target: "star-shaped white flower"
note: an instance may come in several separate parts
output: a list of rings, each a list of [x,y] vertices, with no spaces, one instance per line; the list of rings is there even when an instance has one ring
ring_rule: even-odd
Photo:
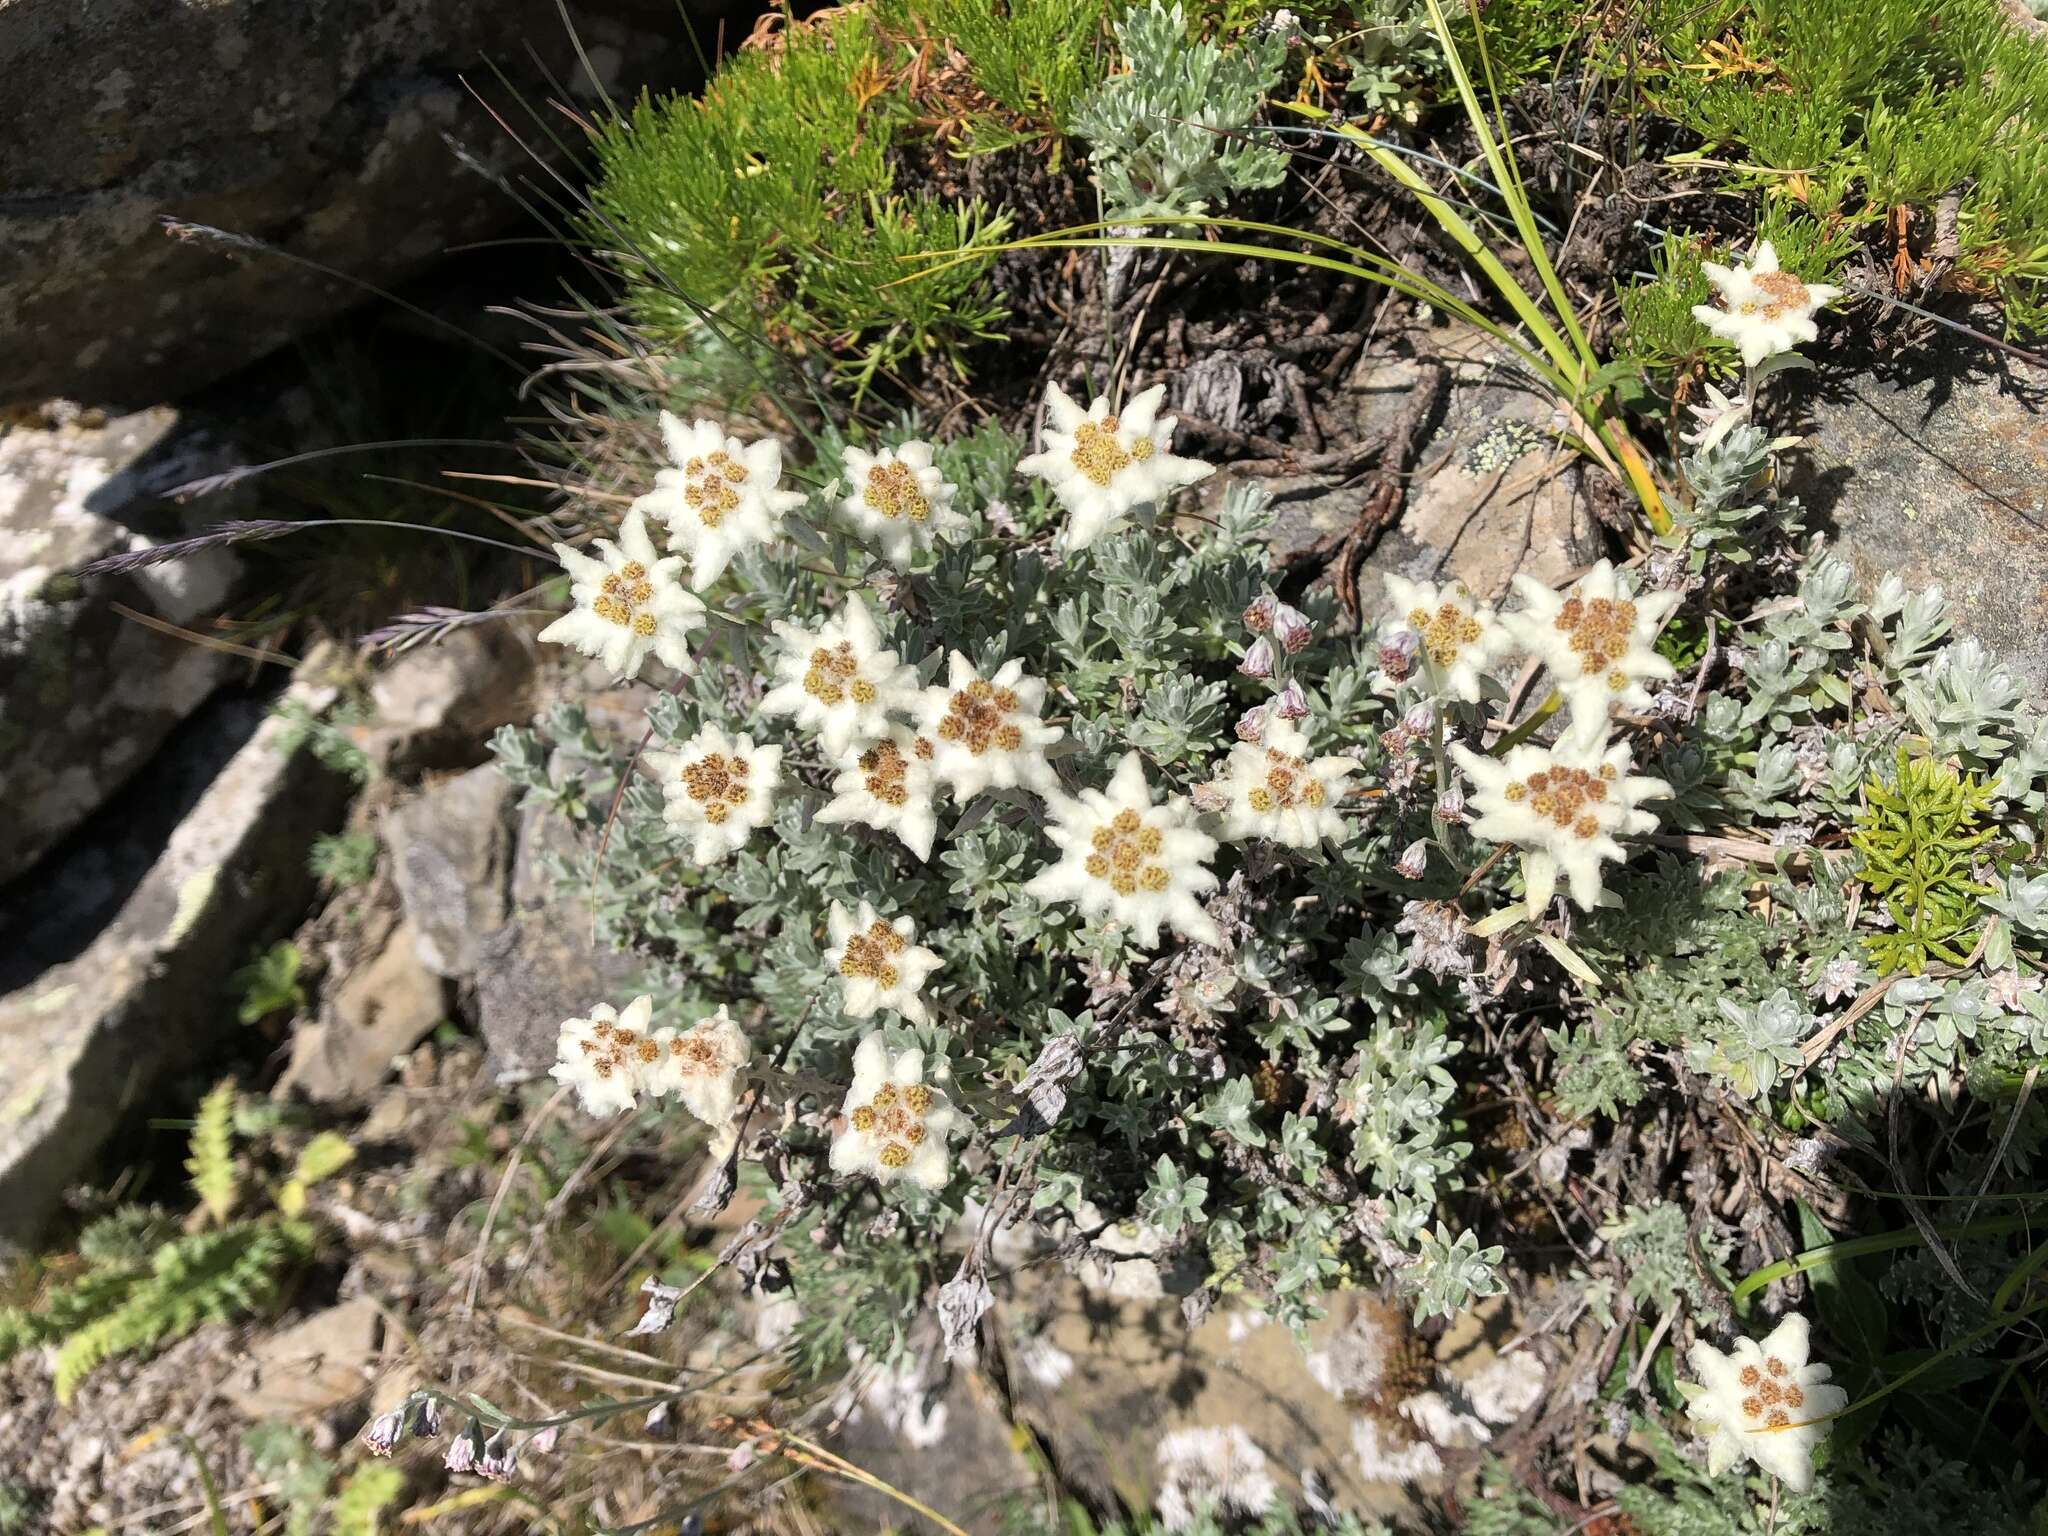
[[[919,708],[920,731],[935,747],[934,770],[962,801],[989,789],[1021,786],[1044,797],[1058,792],[1058,780],[1046,754],[1065,734],[1040,720],[1046,688],[1044,680],[1026,677],[1021,660],[1009,659],[986,681],[967,657],[956,650],[950,656],[948,686],[924,689]]]
[[[847,1126],[832,1142],[830,1168],[842,1175],[866,1173],[885,1184],[902,1177],[929,1190],[943,1187],[949,1176],[946,1142],[958,1115],[943,1091],[924,1080],[924,1054],[917,1048],[891,1055],[878,1032],[861,1040],[853,1057],[854,1078],[841,1109]]]
[[[1555,893],[1560,872],[1565,877],[1572,902],[1590,911],[1602,895],[1601,862],[1627,858],[1616,836],[1648,832],[1657,820],[1638,803],[1670,795],[1669,785],[1660,779],[1629,776],[1630,755],[1623,743],[1604,748],[1561,743],[1554,749],[1522,744],[1497,761],[1455,743],[1450,752],[1476,788],[1470,804],[1478,814],[1469,826],[1473,835],[1488,842],[1514,844],[1520,851],[1530,913],[1541,914]]]
[[[657,1055],[640,1076],[645,1091],[654,1095],[675,1095],[692,1115],[716,1129],[725,1129],[734,1118],[738,1093],[738,1074],[752,1056],[749,1042],[724,1005],[683,1032],[662,1028],[651,1036]]]
[[[900,663],[894,651],[880,649],[880,633],[864,601],[856,594],[848,594],[840,610],[812,631],[784,620],[772,626],[782,649],[775,665],[780,684],[763,697],[760,708],[771,714],[792,714],[799,726],[816,731],[829,758],[844,758],[852,748],[878,740],[888,732],[891,713],[907,714],[914,708],[921,692],[915,667]]]
[[[1046,480],[1069,516],[1062,547],[1077,552],[1122,523],[1137,506],[1157,502],[1212,473],[1215,466],[1168,452],[1176,418],[1157,414],[1166,389],[1158,384],[1129,400],[1120,414],[1112,415],[1107,397],[1098,398],[1085,411],[1056,385],[1048,385],[1044,450],[1019,460],[1018,471]]]
[[[891,725],[887,735],[858,752],[844,766],[833,783],[834,797],[814,818],[821,823],[861,823],[895,835],[922,860],[929,860],[936,831],[936,797],[938,786],[933,767],[935,743],[904,726]]]
[[[922,993],[926,981],[943,963],[934,950],[913,943],[916,929],[909,916],[899,916],[892,922],[880,919],[871,903],[862,901],[850,916],[842,904],[834,900],[827,915],[831,944],[824,954],[825,962],[841,980],[843,1013],[863,1019],[886,1007],[914,1023],[929,1024],[930,1018]]]
[[[1258,838],[1294,848],[1311,848],[1325,839],[1341,842],[1347,829],[1336,808],[1347,788],[1345,781],[1360,765],[1342,755],[1307,759],[1308,741],[1305,733],[1288,721],[1276,719],[1268,726],[1263,743],[1238,743],[1232,747],[1221,776],[1207,787],[1222,802],[1222,837],[1235,842]]]
[[[1384,582],[1392,610],[1379,629],[1383,656],[1404,649],[1394,643],[1404,635],[1415,636],[1414,653],[1437,673],[1445,696],[1474,704],[1481,696],[1481,678],[1492,661],[1511,649],[1511,639],[1491,604],[1476,598],[1461,581],[1438,585],[1412,581],[1389,572]],[[1391,694],[1401,681],[1383,668],[1371,680],[1376,691]]]
[[[668,528],[670,550],[689,555],[692,563],[691,585],[700,592],[716,581],[737,554],[780,537],[784,516],[804,503],[803,493],[781,489],[782,443],[770,437],[747,446],[713,422],[701,419],[687,427],[671,412],[661,412],[660,429],[673,465],[657,471],[655,489],[636,499],[631,508],[658,517]]]
[[[967,526],[967,518],[952,507],[957,489],[934,464],[934,447],[929,443],[913,440],[874,455],[850,446],[843,454],[850,491],[838,505],[864,538],[876,546],[888,563],[907,570],[921,550],[930,548],[940,536],[950,536]]]
[[[1073,901],[1087,917],[1106,916],[1131,929],[1144,947],[1158,946],[1162,924],[1199,943],[1221,947],[1222,933],[1199,899],[1219,883],[1207,864],[1218,847],[1216,840],[1191,826],[1192,808],[1179,796],[1155,807],[1140,753],[1131,750],[1122,760],[1106,791],[1082,790],[1078,797],[1047,796],[1051,819],[1046,831],[1063,856],[1027,883],[1026,890],[1042,902]]]
[[[557,1060],[549,1075],[574,1091],[585,1113],[607,1118],[632,1108],[642,1087],[644,1070],[658,1053],[648,1029],[653,1007],[651,995],[635,998],[622,1015],[607,1003],[594,1006],[587,1017],[572,1018],[562,1023],[557,1046]]]
[[[1809,1324],[1803,1316],[1790,1313],[1762,1343],[1744,1337],[1727,1354],[1702,1341],[1694,1343],[1687,1359],[1700,1382],[1678,1384],[1688,1401],[1687,1415],[1700,1431],[1709,1435],[1709,1471],[1717,1476],[1746,1457],[1799,1493],[1812,1486],[1812,1451],[1828,1432],[1824,1420],[1847,1406],[1848,1393],[1830,1382],[1831,1368],[1809,1361]]]
[[[621,680],[637,677],[650,651],[669,666],[682,671],[690,660],[689,635],[704,624],[704,605],[678,582],[679,557],[658,558],[640,513],[633,511],[623,520],[618,543],[602,538],[594,540],[596,558],[561,543],[553,547],[572,579],[572,609],[541,632],[539,639],[568,646],[599,659]]]
[[[1680,442],[1695,447],[1701,454],[1710,451],[1738,425],[1749,419],[1753,404],[1747,397],[1732,399],[1714,384],[1705,385],[1705,402],[1690,404],[1685,408],[1695,421],[1695,430],[1680,435]]]
[[[1771,356],[1818,339],[1813,314],[1844,292],[1839,287],[1808,283],[1780,269],[1772,243],[1764,240],[1754,248],[1751,265],[1724,266],[1704,261],[1701,269],[1726,307],[1693,306],[1692,316],[1716,335],[1737,345],[1746,365],[1753,368]]]
[[[1543,662],[1573,713],[1572,735],[1587,743],[1605,737],[1612,705],[1641,709],[1651,703],[1643,679],[1671,679],[1677,669],[1654,649],[1655,638],[1681,598],[1677,592],[1629,593],[1611,562],[1602,559],[1562,595],[1524,572],[1513,578],[1526,606],[1501,620],[1518,645]]]
[[[770,823],[783,749],[776,745],[756,746],[748,735],[730,738],[716,725],[707,725],[675,750],[650,750],[643,754],[643,762],[663,787],[665,823],[692,839],[692,858],[700,867],[719,862],[744,845],[754,831]]]

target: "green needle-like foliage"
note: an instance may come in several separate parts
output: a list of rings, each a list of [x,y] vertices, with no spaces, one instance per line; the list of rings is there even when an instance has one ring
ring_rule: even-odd
[[[1864,785],[1865,807],[1850,841],[1864,861],[1857,877],[1881,900],[1896,929],[1868,936],[1864,942],[1882,974],[1903,970],[1920,975],[1932,958],[1959,964],[1966,960],[1974,930],[1982,914],[1980,898],[1994,889],[1975,879],[1971,867],[1975,852],[1995,835],[1979,819],[1991,810],[1992,791],[1973,775],[1961,776],[1953,766],[1929,758],[1914,759],[1901,747],[1892,786],[1874,776]]]

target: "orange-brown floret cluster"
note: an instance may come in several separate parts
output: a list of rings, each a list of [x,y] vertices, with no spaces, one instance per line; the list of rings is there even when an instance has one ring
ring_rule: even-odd
[[[737,488],[747,480],[748,472],[741,462],[720,449],[701,457],[692,457],[684,466],[685,487],[684,498],[706,528],[716,528],[726,515],[738,507],[740,500]]]
[[[868,473],[865,488],[865,499],[868,507],[891,520],[907,517],[911,522],[922,523],[929,519],[932,507],[918,486],[916,474],[910,466],[899,461],[877,463]]]
[[[1105,881],[1118,896],[1132,897],[1140,888],[1155,894],[1166,891],[1171,877],[1161,864],[1149,862],[1162,852],[1163,838],[1160,830],[1145,825],[1136,811],[1125,809],[1095,831],[1091,840],[1092,851],[1084,866],[1090,876]]]
[[[1020,701],[1013,691],[995,687],[985,680],[978,679],[950,696],[947,713],[937,726],[937,734],[946,741],[964,746],[975,756],[981,756],[992,746],[1004,752],[1014,752],[1024,744],[1021,728],[1008,722],[1008,716],[1018,709]]]
[[[1625,599],[1585,598],[1573,596],[1564,603],[1554,621],[1554,628],[1569,635],[1570,649],[1578,656],[1583,674],[1591,677],[1606,672],[1609,688],[1619,691],[1627,686],[1627,676],[1618,670],[1610,671],[1627,650],[1638,613],[1634,602]]]
[[[1099,487],[1107,487],[1118,472],[1132,464],[1149,458],[1153,450],[1151,439],[1140,437],[1128,452],[1116,441],[1120,423],[1116,416],[1108,416],[1100,422],[1084,421],[1077,426],[1071,457],[1074,464],[1089,481]]]
[[[1610,782],[1618,776],[1612,764],[1602,764],[1596,772],[1576,768],[1556,767],[1531,774],[1526,781],[1510,781],[1502,792],[1507,800],[1518,803],[1527,800],[1529,808],[1561,829],[1568,829],[1579,838],[1590,839],[1600,832],[1600,824],[1591,807],[1606,800]]]
[[[885,1142],[877,1160],[886,1168],[897,1171],[908,1164],[913,1148],[921,1144],[927,1134],[923,1120],[935,1104],[935,1095],[929,1086],[920,1083],[901,1088],[889,1083],[878,1088],[869,1103],[854,1108],[849,1115],[849,1123],[856,1132],[884,1137]]]
[[[1447,600],[1433,613],[1419,606],[1407,615],[1408,625],[1419,637],[1433,662],[1441,667],[1453,666],[1464,647],[1477,641],[1483,632],[1480,621]]]
[[[704,819],[714,825],[723,824],[728,818],[732,808],[746,803],[752,793],[746,781],[750,772],[750,764],[739,754],[726,755],[714,751],[682,767],[680,776],[690,800],[700,806]]]
[[[1267,767],[1263,782],[1252,786],[1245,797],[1251,809],[1262,814],[1303,805],[1319,809],[1326,801],[1326,788],[1309,773],[1303,760],[1274,748],[1267,748],[1265,755]]]
[[[885,989],[898,985],[899,973],[889,959],[906,948],[906,940],[888,923],[877,920],[863,933],[856,933],[848,938],[839,965],[840,972],[844,977],[873,979]]]
[[[825,706],[837,706],[850,696],[855,703],[863,706],[873,703],[877,696],[874,685],[860,676],[851,642],[842,642],[834,647],[818,647],[811,653],[803,684],[804,691]]]
[[[1792,1423],[1791,1414],[1804,1406],[1804,1393],[1796,1383],[1783,1380],[1790,1374],[1789,1366],[1775,1356],[1767,1357],[1761,1370],[1755,1365],[1744,1365],[1739,1378],[1746,1392],[1740,1406],[1751,1428],[1786,1428]]]
[[[629,1028],[604,1020],[593,1021],[592,1035],[580,1041],[581,1054],[591,1059],[592,1070],[601,1081],[609,1082],[615,1074],[629,1078],[633,1075],[636,1063],[644,1067],[659,1060],[661,1048],[655,1041]]]
[[[722,1070],[721,1054],[718,1045],[703,1028],[693,1026],[691,1029],[673,1037],[668,1043],[671,1058],[681,1063],[685,1071],[692,1075],[716,1073]]]
[[[640,637],[652,637],[656,631],[656,621],[653,613],[641,611],[641,606],[652,599],[654,592],[646,567],[638,561],[629,561],[603,579],[599,596],[592,603],[592,611],[599,617],[621,627],[629,628]]]
[[[1788,311],[1804,309],[1810,301],[1809,286],[1793,274],[1781,270],[1752,274],[1752,282],[1766,294],[1767,302],[1760,306],[1748,300],[1740,307],[1743,313],[1755,313],[1759,311],[1768,318],[1777,319]]]
[[[886,739],[868,748],[859,756],[858,765],[863,775],[866,791],[876,800],[891,807],[905,806],[909,797],[906,779],[909,761],[894,741]],[[933,755],[933,745],[922,736],[913,739],[911,750],[920,760],[929,760]]]

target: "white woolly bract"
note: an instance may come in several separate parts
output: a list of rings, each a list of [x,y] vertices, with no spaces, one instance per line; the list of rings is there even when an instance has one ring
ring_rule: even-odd
[[[594,539],[595,557],[562,543],[554,546],[558,558],[571,578],[572,609],[540,632],[540,640],[566,645],[598,659],[622,681],[637,677],[649,652],[671,667],[682,670],[690,659],[689,636],[704,624],[704,605],[679,583],[680,558],[659,558],[637,509],[624,518],[618,541]]]
[[[1530,912],[1541,913],[1555,893],[1561,873],[1573,902],[1586,911],[1597,905],[1602,892],[1601,863],[1628,857],[1616,837],[1650,831],[1657,824],[1654,815],[1638,807],[1641,801],[1669,796],[1670,786],[1660,779],[1629,776],[1629,748],[1618,743],[1603,750],[1563,741],[1555,749],[1520,745],[1498,761],[1454,743],[1450,753],[1473,784],[1471,834],[1485,842],[1513,844],[1520,849]]]
[[[1474,704],[1481,697],[1481,680],[1492,662],[1512,649],[1512,639],[1491,604],[1479,599],[1460,581],[1440,585],[1418,582],[1390,573],[1384,577],[1391,613],[1379,626],[1382,644],[1411,633],[1418,643],[1418,661],[1425,659],[1439,680],[1443,696]],[[1377,693],[1392,694],[1399,682],[1382,670],[1376,671],[1371,682]]]
[[[730,1126],[736,1111],[739,1072],[752,1056],[749,1041],[724,1006],[686,1030],[660,1029],[651,1036],[659,1054],[641,1073],[641,1088],[651,1095],[674,1095],[693,1116],[718,1130]]]
[[[716,581],[737,554],[780,538],[784,516],[804,503],[803,493],[781,489],[782,445],[771,437],[748,445],[727,434],[717,423],[701,419],[687,427],[671,412],[661,412],[660,429],[673,466],[658,470],[654,489],[635,500],[631,509],[659,518],[668,528],[670,549],[691,558],[691,585],[700,592]]]
[[[844,1013],[861,1019],[887,1008],[920,1025],[931,1020],[921,992],[927,979],[943,964],[937,952],[914,943],[915,927],[908,915],[882,921],[869,901],[861,901],[853,914],[835,900],[827,913],[831,946],[824,951],[825,964],[840,978]]]
[[[891,1054],[877,1032],[860,1041],[853,1058],[854,1076],[841,1109],[845,1125],[832,1144],[829,1166],[842,1176],[866,1174],[885,1184],[901,1177],[926,1189],[940,1189],[950,1176],[946,1142],[958,1115],[942,1088],[925,1081],[923,1051],[916,1049]]]
[[[949,656],[947,686],[925,688],[918,704],[919,733],[933,745],[933,771],[963,801],[990,789],[1023,787],[1046,798],[1058,792],[1058,782],[1046,752],[1064,737],[1063,729],[1042,722],[1045,681],[1025,676],[1022,661],[1010,659],[985,680],[967,656],[954,650]]]
[[[1278,1497],[1278,1486],[1267,1469],[1267,1456],[1239,1425],[1184,1428],[1164,1435],[1155,1450],[1162,1481],[1154,1503],[1162,1525],[1169,1530],[1187,1530],[1203,1515],[1254,1517],[1264,1513]]]
[[[1335,756],[1308,759],[1308,737],[1292,723],[1278,718],[1268,726],[1262,744],[1234,744],[1219,776],[1206,788],[1222,801],[1221,830],[1224,839],[1235,842],[1258,838],[1296,849],[1313,847],[1323,841],[1341,842],[1347,831],[1338,806],[1358,765],[1350,758]]]
[[[836,759],[887,734],[892,714],[907,714],[914,708],[920,691],[915,667],[900,663],[896,652],[881,648],[879,631],[865,602],[856,594],[849,594],[839,610],[813,630],[782,620],[772,626],[780,648],[775,663],[778,685],[763,696],[760,706],[766,713],[792,715],[799,726],[816,732],[827,755]]]
[[[848,754],[833,783],[833,798],[815,817],[826,824],[860,823],[893,834],[922,860],[929,860],[936,831],[936,799],[938,784],[933,765],[934,743],[907,727],[892,724],[882,738]]]
[[[863,539],[898,569],[907,569],[921,551],[930,548],[941,536],[949,537],[966,528],[968,519],[953,508],[957,488],[935,467],[933,444],[914,440],[874,454],[850,446],[842,454],[849,490],[838,506]]]
[[[1176,419],[1157,415],[1166,389],[1157,384],[1129,400],[1120,414],[1112,416],[1107,396],[1096,399],[1085,411],[1054,383],[1047,389],[1047,421],[1042,435],[1043,449],[1018,461],[1018,471],[1045,480],[1070,517],[1061,542],[1067,551],[1076,553],[1119,525],[1140,505],[1156,503],[1212,473],[1215,466],[1168,452]]]
[[[1563,594],[1523,572],[1513,581],[1526,606],[1502,619],[1517,644],[1542,662],[1572,711],[1571,735],[1583,744],[1605,739],[1612,707],[1645,708],[1651,700],[1642,680],[1672,678],[1676,668],[1653,648],[1656,636],[1680,600],[1675,592],[1631,593],[1610,561],[1601,560]]]
[[[1844,291],[1838,287],[1807,283],[1781,269],[1772,243],[1764,240],[1754,248],[1750,264],[1723,265],[1703,261],[1700,267],[1725,307],[1693,306],[1692,316],[1714,334],[1737,345],[1746,365],[1753,368],[1769,357],[1818,338],[1814,314]]]
[[[1824,1421],[1847,1405],[1848,1393],[1830,1382],[1831,1368],[1809,1361],[1809,1325],[1802,1315],[1789,1313],[1763,1342],[1743,1338],[1725,1353],[1702,1341],[1695,1342],[1686,1358],[1699,1382],[1679,1384],[1688,1401],[1687,1414],[1696,1427],[1709,1436],[1709,1471],[1717,1476],[1746,1458],[1801,1493],[1812,1485],[1812,1450],[1827,1435]]]
[[[652,1055],[652,1041],[648,1031],[653,1006],[651,996],[642,996],[630,1003],[622,1015],[609,1004],[595,1005],[587,1016],[564,1020],[557,1038],[557,1060],[548,1075],[575,1092],[583,1111],[594,1116],[611,1117],[632,1108],[642,1087],[647,1055]]]
[[[698,866],[707,866],[725,858],[745,844],[754,831],[771,823],[783,749],[775,744],[756,746],[748,735],[729,737],[716,725],[706,725],[694,736],[673,750],[654,749],[643,753],[642,763],[663,787],[663,819],[672,828],[691,839],[691,857]]]

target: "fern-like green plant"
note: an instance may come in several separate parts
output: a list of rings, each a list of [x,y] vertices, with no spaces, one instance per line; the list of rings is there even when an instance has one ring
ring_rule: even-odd
[[[334,1502],[330,1528],[331,1536],[377,1536],[382,1528],[381,1513],[400,1497],[405,1487],[405,1475],[395,1466],[387,1462],[372,1462],[361,1467],[344,1482]]]
[[[238,1195],[238,1182],[233,1153],[233,1114],[235,1094],[233,1081],[223,1080],[200,1102],[185,1166],[191,1177],[192,1187],[206,1216],[216,1224],[223,1223],[232,1212]]]
[[[1888,785],[1875,775],[1864,787],[1864,806],[1850,841],[1862,859],[1856,875],[1881,902],[1896,928],[1863,939],[1881,975],[1903,970],[1920,975],[1932,958],[1959,964],[1966,960],[1982,911],[1981,898],[1993,889],[1974,877],[1971,866],[1976,853],[1996,832],[1979,820],[1990,811],[1993,792],[1974,775],[1961,775],[1952,765],[1929,758],[1913,759],[1902,747],[1897,755],[1895,783]]]

